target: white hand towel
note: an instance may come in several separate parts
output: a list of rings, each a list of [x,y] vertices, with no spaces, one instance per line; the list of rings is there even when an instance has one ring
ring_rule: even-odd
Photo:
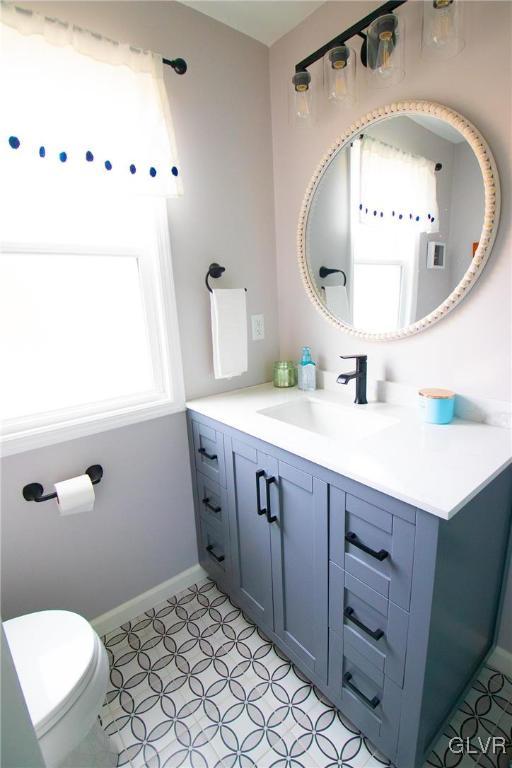
[[[345,286],[338,285],[336,286],[324,286],[326,306],[336,317],[346,322],[350,321],[349,305],[347,291]]]
[[[246,293],[244,289],[214,289],[210,295],[214,373],[216,379],[229,378],[240,375],[248,370]]]

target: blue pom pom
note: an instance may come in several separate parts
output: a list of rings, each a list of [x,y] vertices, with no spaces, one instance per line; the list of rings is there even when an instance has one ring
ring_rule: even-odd
[[[65,163],[67,160],[67,153],[64,151],[63,151],[59,153],[59,158],[62,163]]]
[[[112,163],[108,160],[106,160],[104,164],[107,171],[110,171],[112,168]]]
[[[416,221],[417,223],[420,219],[420,217],[418,216],[416,216]]]
[[[94,160],[94,156],[92,152],[89,149],[86,153],[85,157],[87,162],[91,162]]]
[[[435,218],[434,220],[434,217],[431,217],[431,222],[434,222]]]
[[[380,213],[380,217],[384,217],[382,216],[384,215],[382,211]]]
[[[403,216],[402,214],[399,214],[399,218],[400,220],[404,217]]]
[[[362,210],[363,207],[362,202],[359,206],[359,210]]]
[[[153,179],[157,174],[157,172],[155,168],[154,167],[150,167],[149,172],[150,175]]]
[[[10,147],[14,149],[18,149],[20,145],[20,141],[18,137],[14,136],[10,136],[8,140]]]
[[[131,174],[135,174],[136,172],[136,166],[133,164],[131,164],[129,168]]]
[[[171,170],[172,175],[176,177],[178,176],[178,170],[176,166],[173,166]]]
[[[392,211],[392,215],[394,218],[395,214],[395,211]]]
[[[44,146],[40,146],[39,151],[39,157],[44,158],[46,154],[46,151]]]

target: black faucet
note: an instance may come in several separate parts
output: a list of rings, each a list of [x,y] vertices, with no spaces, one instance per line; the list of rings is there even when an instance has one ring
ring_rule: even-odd
[[[356,359],[356,370],[349,373],[341,373],[337,379],[337,383],[346,384],[354,378],[356,382],[356,391],[355,404],[367,404],[366,390],[367,382],[367,355],[357,355],[353,356],[339,356],[343,359]]]

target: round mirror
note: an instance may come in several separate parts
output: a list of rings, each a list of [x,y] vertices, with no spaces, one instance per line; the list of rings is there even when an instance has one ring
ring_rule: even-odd
[[[499,209],[499,184],[495,162],[483,137],[466,119],[452,110],[430,102],[404,102],[383,107],[357,122],[327,153],[309,185],[299,223],[299,259],[302,276],[310,298],[325,316],[354,335],[372,339],[393,339],[416,333],[440,319],[463,298],[480,274],[489,255],[496,231]]]

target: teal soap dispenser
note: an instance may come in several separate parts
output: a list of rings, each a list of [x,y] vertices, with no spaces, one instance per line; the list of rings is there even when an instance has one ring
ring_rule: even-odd
[[[304,391],[314,391],[316,388],[316,365],[312,360],[310,347],[304,346],[302,349],[302,355],[298,365],[298,388]]]

